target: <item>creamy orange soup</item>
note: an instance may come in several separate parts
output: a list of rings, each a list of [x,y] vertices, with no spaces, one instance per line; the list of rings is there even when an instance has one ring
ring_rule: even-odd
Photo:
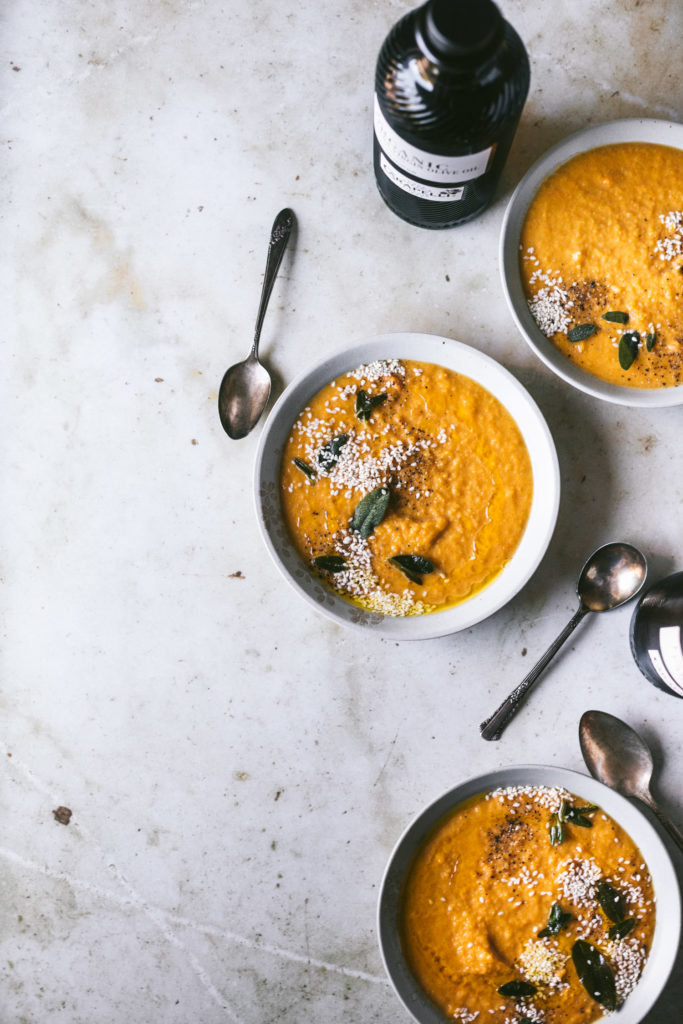
[[[638,848],[620,826],[603,811],[559,788],[522,786],[497,790],[468,801],[442,822],[417,855],[405,885],[402,908],[402,939],[406,956],[422,986],[448,1019],[465,1024],[476,1020],[478,1024],[586,1024],[619,1007],[636,985],[650,950],[655,922],[655,907],[652,880]]]
[[[389,615],[417,615],[453,605],[477,592],[501,572],[520,542],[530,511],[533,485],[530,457],[518,427],[503,405],[483,387],[469,378],[434,364],[390,359],[364,365],[328,384],[314,397],[295,422],[283,454],[281,473],[281,501],[284,518],[302,560],[340,595],[363,608]]]
[[[530,308],[541,330],[572,363],[607,382],[634,388],[657,388],[683,384],[683,151],[671,147],[640,143],[625,143],[601,147],[578,155],[556,170],[541,186],[531,204],[522,230],[520,250],[522,278]]]

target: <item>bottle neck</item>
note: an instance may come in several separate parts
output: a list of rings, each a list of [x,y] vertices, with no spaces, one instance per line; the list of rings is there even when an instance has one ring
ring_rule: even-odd
[[[422,62],[425,75],[431,78],[472,76],[473,72],[486,73],[486,65],[493,65],[504,38],[505,23],[497,7],[489,0],[429,0],[416,13],[414,28],[416,44],[426,61]]]

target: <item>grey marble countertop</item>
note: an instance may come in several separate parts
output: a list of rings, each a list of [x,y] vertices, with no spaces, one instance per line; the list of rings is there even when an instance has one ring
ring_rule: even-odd
[[[2,17],[3,141],[3,512],[0,863],[0,1018],[4,1022],[247,1024],[408,1020],[383,973],[375,935],[377,889],[391,848],[410,818],[436,796],[467,776],[523,761],[584,770],[577,739],[578,718],[587,707],[609,710],[637,728],[656,750],[658,795],[673,818],[683,816],[681,703],[648,685],[630,658],[629,607],[585,621],[499,744],[483,743],[477,727],[573,614],[577,573],[588,552],[610,539],[628,538],[647,551],[653,579],[683,567],[682,408],[640,410],[604,404],[564,385],[530,352],[511,321],[499,283],[497,245],[505,203],[522,173],[550,145],[582,126],[619,117],[680,118],[683,13],[676,0],[500,1],[530,51],[533,84],[497,199],[482,218],[450,232],[427,232],[402,223],[383,205],[373,181],[371,146],[374,61],[385,33],[410,6],[406,2],[241,3],[231,0],[6,1]],[[241,442],[229,442],[216,415],[217,388],[226,367],[249,351],[272,217],[288,204],[299,221],[266,319],[261,349],[279,390],[312,362],[352,341],[388,331],[421,331],[461,339],[494,356],[523,382],[545,414],[558,447],[563,491],[557,530],[539,570],[516,598],[488,621],[451,637],[411,644],[387,642],[337,628],[292,594],[271,563],[257,530],[250,484],[259,430]],[[683,997],[680,980],[671,982],[647,1024],[674,1022]],[[60,806],[73,812],[66,826],[52,814]]]

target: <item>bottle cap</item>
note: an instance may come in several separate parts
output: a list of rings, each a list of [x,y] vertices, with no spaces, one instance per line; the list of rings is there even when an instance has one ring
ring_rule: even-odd
[[[423,15],[418,24],[418,40],[424,43],[429,56],[447,60],[475,56],[492,45],[502,33],[503,19],[496,5],[490,0],[431,0],[423,10]]]

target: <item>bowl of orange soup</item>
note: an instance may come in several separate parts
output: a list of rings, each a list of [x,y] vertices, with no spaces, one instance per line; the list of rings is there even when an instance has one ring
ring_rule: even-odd
[[[517,326],[534,352],[564,381],[600,399],[641,408],[683,404],[683,125],[652,119],[625,119],[587,128],[560,142],[540,158],[522,178],[507,207],[501,234],[501,269],[504,292]]]
[[[666,984],[677,954],[681,920],[680,893],[673,864],[657,832],[637,807],[592,778],[554,767],[520,766],[492,772],[458,785],[421,812],[399,839],[386,868],[378,904],[378,934],[384,965],[398,997],[418,1024],[482,1024],[592,1024],[617,1011],[620,1024],[639,1024]]]
[[[405,640],[446,635],[481,621],[508,602],[531,576],[547,548],[556,520],[559,498],[559,473],[554,445],[545,421],[530,395],[509,372],[488,356],[461,342],[423,334],[386,334],[347,348],[305,372],[287,388],[272,410],[261,437],[256,460],[255,489],[257,517],[266,546],[283,576],[305,601],[336,622]]]

